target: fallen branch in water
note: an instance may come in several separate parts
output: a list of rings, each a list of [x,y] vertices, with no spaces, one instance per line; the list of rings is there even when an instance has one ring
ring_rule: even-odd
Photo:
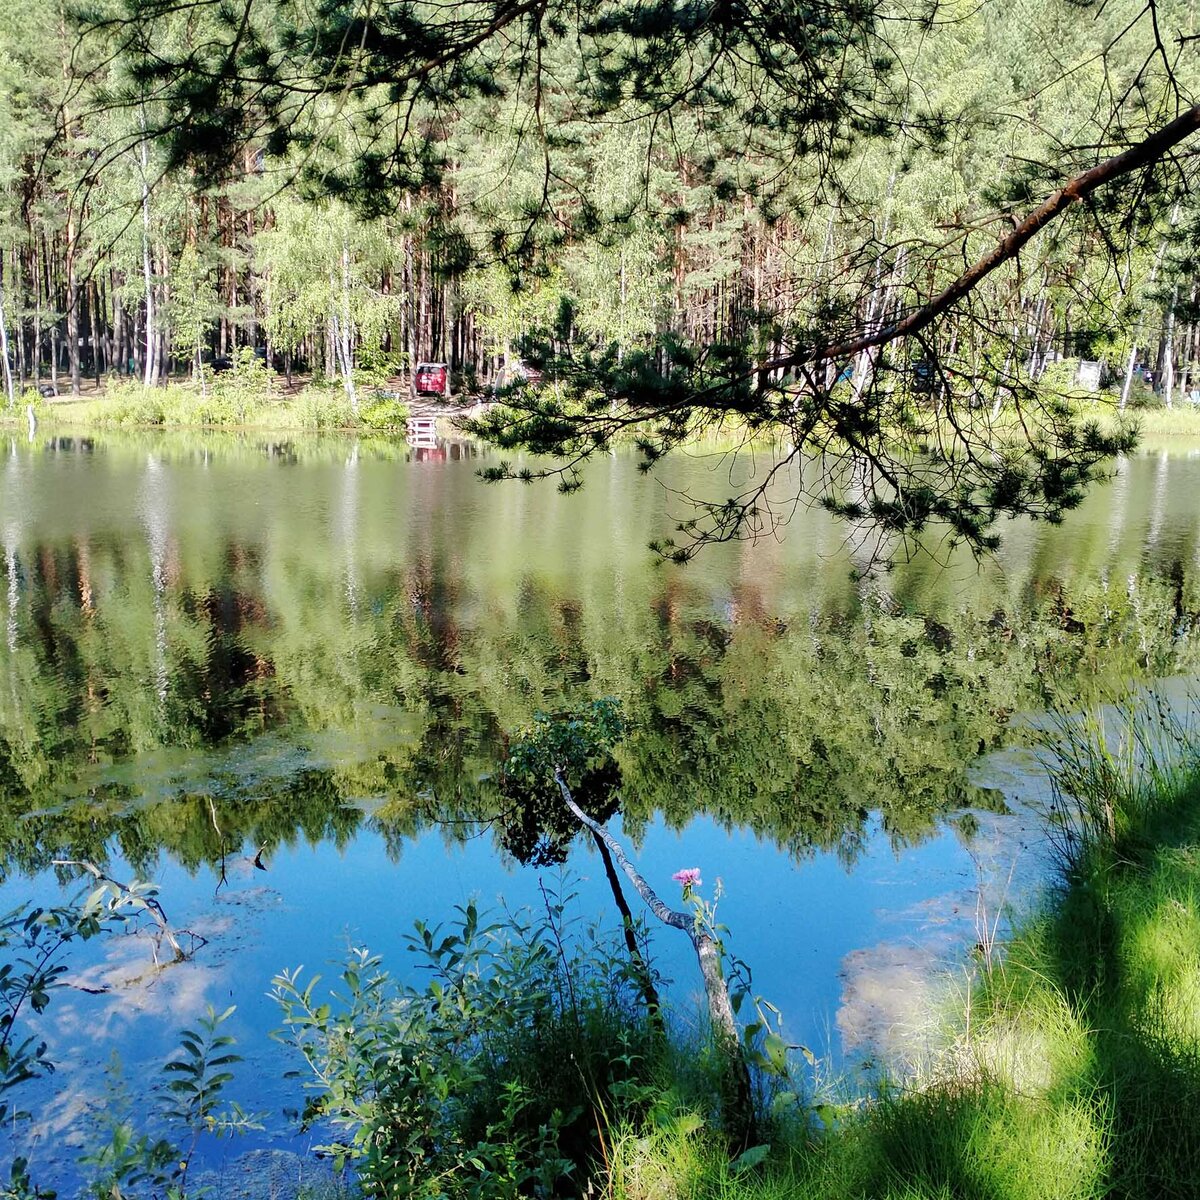
[[[112,878],[91,862],[84,860],[52,860],[52,865],[58,867],[72,867],[91,875],[103,887],[111,890],[114,897],[113,910],[126,906],[145,911],[157,927],[158,933],[154,941],[153,958],[158,967],[158,946],[164,939],[172,949],[175,962],[187,961],[198,947],[206,944],[207,939],[189,930],[179,930],[179,934],[185,934],[191,941],[191,951],[185,951],[176,932],[171,926],[161,905],[155,897],[149,885],[138,881],[125,884]]]
[[[717,1042],[724,1054],[732,1123],[737,1138],[746,1148],[756,1143],[756,1125],[749,1071],[741,1051],[740,1041],[727,986],[721,968],[720,948],[715,938],[690,915],[671,909],[659,896],[627,857],[622,846],[603,825],[589,817],[573,798],[560,770],[555,770],[555,778],[567,806],[577,819],[605,845],[655,916],[665,924],[687,933],[695,949],[704,983],[710,1018]]]
[[[658,1033],[665,1033],[661,1001],[654,983],[653,974],[638,945],[635,924],[632,913],[624,896],[611,854],[602,835],[593,830],[589,830],[600,855],[611,890],[622,919],[622,926],[627,949],[652,1023]]]

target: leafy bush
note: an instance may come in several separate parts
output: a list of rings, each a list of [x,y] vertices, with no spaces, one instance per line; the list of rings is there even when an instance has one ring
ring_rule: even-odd
[[[118,1105],[107,1112],[108,1139],[80,1160],[89,1181],[88,1194],[99,1200],[145,1194],[183,1200],[188,1193],[188,1175],[197,1146],[204,1136],[223,1138],[262,1128],[259,1120],[235,1103],[223,1107],[223,1089],[234,1078],[229,1068],[242,1060],[233,1050],[235,1040],[221,1028],[235,1010],[231,1007],[218,1014],[210,1005],[205,1016],[179,1034],[178,1050],[164,1066],[164,1086],[153,1090],[150,1104],[138,1103],[136,1116],[130,1116]],[[165,1123],[169,1136],[155,1137],[144,1131],[147,1123]]]
[[[270,398],[270,374],[266,363],[249,347],[239,347],[233,353],[231,370],[215,377],[211,387],[212,396],[216,403],[210,410],[211,420],[201,423],[241,425],[250,423],[255,410]]]
[[[17,1024],[26,1007],[40,1013],[47,1008],[52,990],[61,985],[66,968],[61,956],[70,942],[88,939],[101,931],[108,914],[103,905],[103,896],[94,894],[85,902],[50,908],[25,906],[0,917],[0,1122],[28,1115],[13,1111],[7,1094],[16,1086],[55,1069],[46,1056],[47,1045],[33,1036],[21,1036]]]
[[[12,408],[19,410],[23,418],[26,407],[32,407],[36,414],[40,416],[48,409],[47,399],[35,388],[30,386],[17,395]]]
[[[359,424],[369,430],[404,430],[409,414],[409,406],[401,400],[381,396],[359,407]]]
[[[315,431],[322,431],[352,428],[354,417],[347,394],[340,385],[330,387],[313,384],[303,390],[300,394],[288,407],[289,418],[280,427],[292,427]]]
[[[424,979],[403,984],[386,973],[379,958],[362,949],[353,949],[342,971],[340,991],[328,999],[316,997],[317,978],[302,983],[299,970],[283,973],[274,980],[274,994],[283,1009],[286,1031],[307,1061],[314,1089],[306,1119],[330,1122],[339,1135],[326,1148],[339,1164],[351,1162],[368,1194],[382,1196],[547,1197],[565,1188],[576,1191],[601,1150],[601,1133],[612,1110],[627,1108],[649,1079],[658,1045],[636,1002],[637,991],[619,938],[563,926],[566,898],[548,897],[544,914],[510,913],[486,925],[472,902],[449,930],[418,923],[407,944]]]
[[[143,388],[142,383],[130,380],[109,389],[102,407],[97,414],[97,423],[101,424],[150,426],[164,424],[164,391]]]

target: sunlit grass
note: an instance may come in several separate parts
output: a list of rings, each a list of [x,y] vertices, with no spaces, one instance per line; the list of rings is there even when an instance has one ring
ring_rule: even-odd
[[[1059,744],[1059,794],[1051,819],[1061,856],[1062,883],[1045,910],[1028,916],[1001,956],[983,964],[959,993],[944,1029],[942,1050],[903,1083],[886,1084],[862,1105],[841,1107],[827,1131],[821,1122],[792,1119],[775,1130],[767,1160],[746,1170],[702,1123],[677,1117],[648,1128],[621,1128],[611,1142],[610,1193],[625,1200],[780,1200],[855,1197],[889,1200],[1086,1200],[1093,1197],[1180,1197],[1200,1195],[1200,763],[1186,726],[1153,703],[1062,727]]]
[[[356,415],[342,387],[311,385],[294,394],[276,394],[261,379],[243,380],[230,373],[209,380],[204,387],[194,382],[173,382],[163,387],[147,388],[134,381],[111,385],[105,394],[96,398],[34,403],[37,420],[46,426],[82,429],[233,429],[318,432],[403,431],[408,412],[407,405],[364,389]],[[24,427],[26,421],[24,404],[0,412],[0,422]]]
[[[1135,421],[1141,434],[1140,444],[1144,447],[1153,445],[1156,438],[1189,438],[1200,439],[1200,407],[1184,402],[1179,402],[1169,409],[1162,405],[1126,409],[1127,415]],[[1098,415],[1103,423],[1116,423],[1117,412],[1111,406]]]

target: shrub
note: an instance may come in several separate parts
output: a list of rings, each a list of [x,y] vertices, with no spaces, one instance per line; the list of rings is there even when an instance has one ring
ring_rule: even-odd
[[[214,404],[210,411],[213,419],[200,423],[223,424],[249,424],[256,408],[270,398],[270,374],[266,364],[250,347],[240,347],[233,352],[233,365],[231,370],[215,377],[211,386],[211,393]]]
[[[145,389],[140,382],[130,380],[112,388],[108,392],[102,407],[97,411],[97,424],[161,426],[164,422],[164,392],[156,389]]]
[[[355,422],[348,397],[340,385],[331,387],[313,384],[303,390],[297,398],[289,405],[286,426],[315,431],[321,431],[351,428]]]
[[[279,975],[273,983],[288,1034],[307,1060],[314,1092],[306,1118],[331,1123],[339,1135],[327,1148],[339,1163],[352,1162],[368,1194],[421,1196],[550,1196],[586,1172],[598,1158],[609,1113],[630,1103],[649,1078],[658,1044],[636,1004],[636,990],[618,938],[564,926],[565,899],[549,896],[544,914],[511,913],[486,925],[472,902],[449,931],[418,923],[407,945],[424,975],[420,982],[398,983],[366,949],[351,950],[336,999],[316,998],[315,979],[302,984],[298,971]]]
[[[362,427],[371,430],[404,430],[409,414],[409,406],[399,399],[381,396],[359,407],[359,422]]]

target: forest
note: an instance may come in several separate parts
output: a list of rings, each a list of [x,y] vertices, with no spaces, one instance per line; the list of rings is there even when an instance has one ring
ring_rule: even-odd
[[[569,18],[551,4],[414,6],[408,19],[380,14],[354,27],[352,5],[329,5],[325,27],[285,0],[254,0],[241,27],[228,6],[137,0],[88,7],[9,0],[0,29],[0,329],[8,404],[27,386],[68,393],[128,375],[150,386],[254,348],[283,373],[340,379],[353,396],[355,373],[399,375],[421,360],[447,361],[463,389],[476,390],[532,337],[552,331],[595,352],[653,350],[664,367],[670,345],[745,346],[754,367],[782,360],[813,330],[827,342],[894,323],[1065,179],[1186,113],[1196,85],[1195,14],[1186,3],[902,5],[766,10],[719,6],[594,5]],[[998,406],[1065,360],[1097,360],[1127,402],[1133,383],[1151,377],[1169,405],[1195,388],[1198,344],[1194,150],[1164,151],[1040,233],[921,344],[903,348],[917,390],[943,386]],[[869,346],[828,365],[862,393],[881,353]],[[389,81],[429,44],[442,44],[441,74]],[[362,52],[337,58],[337,40],[360,32]]]
[[[1151,388],[1169,408],[1195,398],[1197,337],[1195,170],[1195,15],[1186,4],[913,5],[552,3],[307,8],[285,0],[246,3],[108,0],[46,20],[32,0],[10,4],[0,51],[0,339],[10,411],[20,390],[75,394],[128,376],[147,389],[183,376],[206,397],[209,372],[245,364],[341,388],[353,422],[383,388],[402,396],[419,361],[448,363],[451,390],[472,400],[497,383],[506,404],[472,416],[471,431],[503,448],[555,455],[551,467],[491,466],[489,479],[553,477],[567,490],[581,486],[580,465],[616,441],[634,439],[648,468],[707,426],[770,430],[826,462],[795,495],[902,537],[936,524],[979,550],[995,546],[997,521],[1021,513],[1058,521],[1134,436],[1128,426],[1102,428],[1069,399],[1108,384],[1121,413]],[[702,544],[769,533],[781,519],[762,482],[737,495],[705,499],[658,551],[684,561]]]

